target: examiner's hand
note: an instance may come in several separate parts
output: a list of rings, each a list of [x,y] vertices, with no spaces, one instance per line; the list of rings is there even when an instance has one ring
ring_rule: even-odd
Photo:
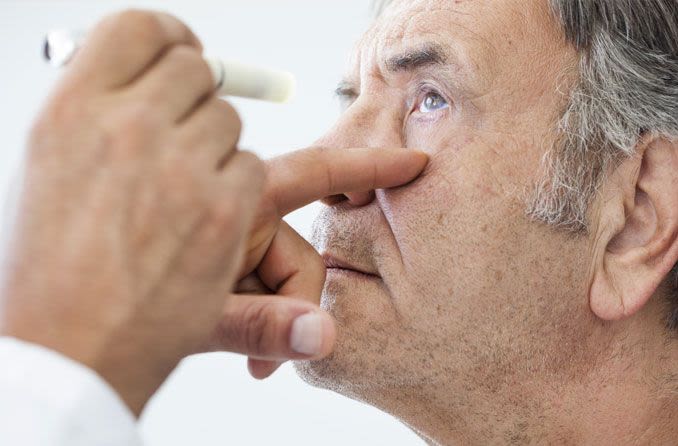
[[[233,108],[213,95],[214,80],[201,55],[201,44],[187,27],[169,15],[132,11],[111,16],[98,25],[73,62],[32,129],[28,146],[26,174],[2,292],[4,303],[0,316],[2,334],[14,336],[55,349],[91,367],[108,380],[134,411],[138,412],[182,357],[201,349],[218,324],[226,295],[230,293],[241,269],[245,243],[264,182],[265,166],[254,155],[236,150],[241,124]]]
[[[325,279],[325,264],[315,249],[282,220],[285,215],[316,200],[351,191],[353,201],[369,202],[369,195],[375,189],[399,186],[411,181],[421,173],[428,161],[426,154],[410,149],[336,149],[312,148],[288,154],[268,161],[266,186],[248,243],[246,259],[236,293],[225,304],[223,318],[211,347],[249,355],[249,373],[258,378],[264,378],[273,373],[282,362],[288,359],[319,359],[331,353],[335,339],[334,320],[318,306]]]

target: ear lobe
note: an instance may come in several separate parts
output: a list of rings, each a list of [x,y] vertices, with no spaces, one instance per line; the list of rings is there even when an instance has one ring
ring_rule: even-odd
[[[678,142],[660,138],[652,138],[637,148],[637,155],[627,159],[612,173],[601,189],[598,213],[598,229],[595,234],[594,259],[589,297],[591,310],[601,319],[616,320],[635,314],[649,301],[678,260]]]

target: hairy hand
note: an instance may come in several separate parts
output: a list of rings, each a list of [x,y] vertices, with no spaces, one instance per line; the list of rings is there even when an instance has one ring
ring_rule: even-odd
[[[262,199],[249,238],[245,263],[241,272],[237,292],[228,299],[212,348],[249,354],[249,368],[252,375],[258,378],[264,378],[272,374],[282,362],[288,359],[319,359],[331,353],[335,339],[335,330],[333,319],[318,307],[325,280],[325,266],[319,254],[298,234],[281,219],[290,212],[319,199],[343,193],[354,192],[354,197],[372,193],[373,189],[400,186],[414,179],[426,166],[428,159],[424,153],[408,149],[341,149],[309,148],[267,161],[267,178]]]
[[[109,381],[137,414],[181,358],[202,348],[220,319],[225,297],[230,293],[241,267],[245,244],[264,182],[264,164],[253,155],[236,150],[242,124],[233,108],[213,95],[214,81],[196,37],[184,24],[166,14],[129,11],[109,17],[99,24],[70,66],[33,128],[28,146],[28,160],[6,283],[3,288],[2,333],[42,344],[88,365]]]

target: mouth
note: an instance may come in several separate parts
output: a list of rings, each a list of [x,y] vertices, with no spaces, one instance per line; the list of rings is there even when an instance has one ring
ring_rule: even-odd
[[[333,274],[340,274],[372,280],[380,280],[381,276],[376,271],[364,266],[355,264],[337,257],[329,253],[323,253],[322,257],[327,270],[328,275]]]

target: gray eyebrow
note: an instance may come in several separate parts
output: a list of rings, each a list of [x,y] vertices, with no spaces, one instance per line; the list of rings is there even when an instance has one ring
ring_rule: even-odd
[[[433,43],[429,43],[419,48],[411,50],[409,50],[401,54],[396,55],[388,59],[385,64],[386,68],[391,72],[413,71],[426,66],[437,65],[444,65],[448,63],[448,58],[445,52],[441,46]]]
[[[433,42],[429,42],[417,48],[408,50],[404,52],[388,58],[385,62],[385,66],[388,71],[394,73],[409,71],[414,71],[420,68],[431,66],[444,66],[450,63],[449,56],[442,46]],[[334,92],[337,97],[350,100],[358,97],[360,93],[352,81],[343,80],[337,87]]]

